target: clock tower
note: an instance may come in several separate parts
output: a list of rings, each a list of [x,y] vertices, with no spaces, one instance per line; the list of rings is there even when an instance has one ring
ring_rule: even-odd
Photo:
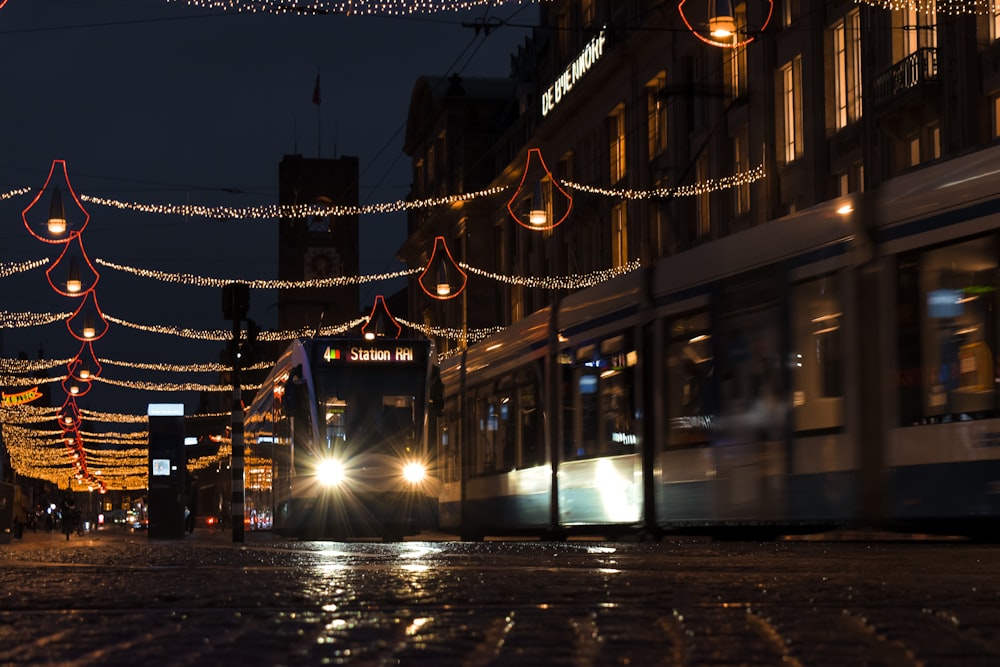
[[[278,276],[280,280],[315,282],[315,286],[299,289],[280,289],[278,297],[278,323],[281,330],[310,329],[344,323],[359,317],[359,286],[355,284],[344,286],[331,286],[318,282],[326,279],[357,276],[359,272],[359,215],[344,216],[319,213],[306,216],[284,215],[279,222],[279,249]],[[347,156],[331,159],[304,158],[300,155],[286,155],[279,164],[279,205],[286,206],[346,207],[358,205],[358,158]]]

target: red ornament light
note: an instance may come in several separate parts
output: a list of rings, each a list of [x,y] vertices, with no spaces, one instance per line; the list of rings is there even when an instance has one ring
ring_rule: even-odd
[[[512,218],[521,225],[526,228],[537,231],[550,230],[562,223],[569,215],[572,208],[572,197],[566,190],[561,187],[556,179],[547,167],[539,148],[530,148],[528,154],[525,167],[520,184],[507,205],[508,210]],[[566,202],[565,210],[560,218],[550,224],[548,217],[548,205],[542,205],[539,201],[542,195],[541,183],[546,176],[552,186],[553,194],[558,193],[562,195]],[[542,174],[537,174],[537,178],[528,184],[533,188],[533,196],[524,193],[529,173],[535,170],[532,168],[533,158],[537,160],[540,166],[534,169],[542,169]],[[515,205],[519,203],[523,204],[528,201],[531,196],[531,208],[527,218],[523,219],[515,210]]]
[[[398,338],[401,333],[402,328],[392,316],[382,295],[376,296],[372,311],[368,318],[367,322],[362,326],[362,334],[366,340],[373,340],[379,337],[387,337],[392,328],[395,327],[395,334],[390,337],[394,338]]]
[[[74,431],[79,428],[81,421],[79,410],[73,397],[67,395],[67,399],[57,413],[57,417],[60,427],[64,432],[69,431]]]
[[[84,249],[80,233],[73,232],[70,237],[63,251],[54,263],[45,272],[49,283],[54,291],[64,296],[73,297],[80,297],[94,288],[100,276],[99,272],[95,269]]]
[[[443,236],[437,236],[434,241],[434,245],[431,256],[426,267],[419,277],[418,282],[422,290],[432,298],[440,300],[447,300],[457,297],[464,289],[467,283],[468,277],[452,256]],[[452,286],[452,279],[456,277],[460,277],[460,285],[456,290]]]
[[[66,325],[71,334],[80,341],[86,342],[100,339],[107,331],[109,324],[100,309],[95,293],[92,289],[86,293],[83,302],[75,312],[66,320]]]
[[[76,356],[67,364],[68,374],[74,378],[84,382],[88,382],[94,378],[100,377],[102,370],[102,366],[93,351],[92,344],[89,340],[84,342]]]
[[[84,209],[70,183],[64,160],[54,160],[45,183],[34,199],[22,212],[22,219],[30,234],[41,241],[54,244],[67,242],[71,235],[81,233],[89,221],[89,213]],[[40,203],[44,196],[49,208]],[[69,196],[64,195],[63,188]]]
[[[693,26],[691,21],[685,12],[684,6],[689,0],[681,0],[678,6],[679,13],[683,21],[691,33],[700,40],[714,47],[734,49],[748,44],[756,39],[756,34],[764,30],[769,23],[774,9],[774,0],[768,0],[768,7],[766,17],[762,24],[753,31],[747,32],[744,39],[740,39],[736,33],[735,16],[732,12],[732,3],[727,0],[707,0],[707,10],[705,16],[696,18],[695,22],[703,27],[708,36],[703,35],[701,31]],[[719,6],[725,6],[728,20],[724,20]]]

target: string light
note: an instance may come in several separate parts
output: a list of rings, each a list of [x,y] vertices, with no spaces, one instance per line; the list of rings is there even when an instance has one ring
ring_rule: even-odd
[[[95,263],[105,267],[143,277],[168,282],[201,287],[221,287],[234,282],[240,282],[254,289],[286,289],[335,287],[367,283],[409,276],[419,272],[423,269],[407,269],[394,272],[361,276],[347,276],[299,281],[281,280],[237,280],[226,278],[213,278],[184,273],[170,273],[122,265],[101,259],[95,259]]]
[[[13,198],[27,193],[31,191],[31,187],[25,187],[5,192],[7,193],[0,193],[0,201],[7,199]]]
[[[568,188],[584,192],[618,198],[633,200],[638,200],[702,195],[725,189],[751,184],[766,177],[763,165],[759,165],[753,169],[718,179],[711,179],[691,185],[672,188],[661,188],[649,190],[611,189],[585,185],[567,181],[563,183]]]
[[[40,313],[20,312],[0,311],[0,328],[24,328],[44,325],[67,320],[73,313]]]
[[[467,202],[484,197],[492,196],[506,190],[506,186],[497,186],[476,192],[409,201],[405,200],[364,205],[341,205],[327,206],[312,204],[290,205],[268,205],[245,207],[161,204],[130,203],[118,200],[87,195],[82,195],[81,199],[86,202],[119,209],[145,213],[207,218],[221,220],[252,220],[284,218],[300,219],[315,216],[341,217],[374,214],[381,214]]]
[[[66,374],[58,377],[50,377],[40,378],[26,377],[6,376],[0,377],[0,384],[7,386],[29,386],[37,384],[43,384],[61,382],[67,378]]]
[[[131,362],[100,358],[99,361],[103,364],[126,368],[167,372],[226,372],[232,369],[230,365],[218,363],[188,364],[178,364]],[[244,370],[259,370],[272,367],[273,362],[264,361],[248,366],[240,367]]]
[[[459,263],[462,268],[472,273],[503,283],[543,289],[575,289],[592,286],[639,268],[642,263],[638,260],[633,260],[621,266],[580,275],[545,277],[531,277],[509,276],[494,273],[472,267],[463,263]]]
[[[996,0],[855,0],[855,4],[866,4],[891,11],[910,10],[928,14],[944,14],[953,16],[966,14],[981,15],[989,15]]]
[[[13,275],[31,270],[47,264],[50,261],[47,257],[39,260],[35,260],[6,264],[0,264],[0,278],[4,278]]]
[[[293,4],[283,0],[166,0],[172,3],[179,2],[204,9],[228,11],[240,13],[257,13],[310,15],[339,14],[350,16],[370,16],[374,15],[403,16],[450,11],[460,11],[486,7],[499,7],[510,3],[510,0],[368,0],[301,0]],[[529,2],[542,2],[547,0],[516,0],[520,5]]]
[[[72,359],[61,359],[55,360],[43,359],[37,360],[15,359],[10,359],[0,358],[0,373],[6,374],[27,373],[48,370],[68,364]]]
[[[233,392],[233,385],[215,385],[196,383],[157,383],[141,381],[115,380],[103,377],[94,378],[94,380],[105,384],[139,390],[170,392],[188,391],[205,392]],[[242,391],[256,392],[262,385],[241,385]]]
[[[106,319],[112,323],[142,331],[169,335],[200,340],[225,341],[231,339],[233,332],[225,330],[200,330],[160,325],[144,325],[111,316],[105,315]],[[288,340],[316,335],[323,336],[333,336],[338,335],[365,322],[367,318],[358,318],[344,324],[327,326],[322,328],[318,331],[311,328],[303,328],[296,330],[272,331],[262,331],[258,336],[258,340],[271,341]]]
[[[434,336],[458,341],[475,342],[504,331],[505,327],[500,326],[476,329],[471,329],[467,331],[455,328],[435,327],[419,324],[400,318],[395,318],[398,322],[428,337]]]

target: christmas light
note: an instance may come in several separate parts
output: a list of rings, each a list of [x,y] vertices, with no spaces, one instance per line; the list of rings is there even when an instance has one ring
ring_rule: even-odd
[[[443,236],[437,236],[434,241],[432,254],[418,281],[421,288],[428,296],[440,300],[445,300],[457,297],[465,288],[467,281],[467,275],[454,260],[448,248]]]
[[[89,213],[84,209],[70,183],[64,160],[54,160],[45,183],[34,199],[22,212],[22,219],[29,233],[37,239],[47,243],[66,243],[65,232],[78,234],[84,230],[90,218]],[[45,216],[41,218],[40,199],[48,192],[49,207]],[[71,207],[68,213],[63,195],[63,187],[69,192]]]
[[[0,278],[6,277],[35,269],[46,264],[50,261],[47,257],[43,259],[6,264],[0,264]]]
[[[171,3],[178,2],[205,9],[247,13],[294,14],[306,16],[334,14],[342,14],[348,16],[370,16],[374,15],[403,16],[450,11],[460,11],[486,7],[498,7],[511,3],[511,0],[312,0],[301,0],[292,4],[285,0],[166,0]],[[528,2],[544,2],[549,0],[515,0],[519,5]]]
[[[396,318],[398,322],[428,337],[440,337],[458,341],[475,342],[504,331],[506,328],[501,326],[477,329],[473,329],[466,331],[462,329],[426,326],[400,318]]]
[[[113,380],[105,377],[95,378],[95,381],[105,383],[110,385],[140,390],[171,392],[185,391],[208,392],[233,392],[233,385],[214,385],[195,383],[158,383],[138,381],[118,380]],[[242,390],[253,394],[259,389],[262,385],[241,385]]]
[[[38,326],[66,320],[73,314],[71,313],[40,313],[20,312],[0,311],[0,327],[5,328],[24,328]]]
[[[62,252],[50,268],[46,269],[46,276],[51,287],[55,292],[63,296],[78,297],[95,287],[100,277],[87,255],[82,243],[82,239],[79,233],[73,233],[69,238]],[[80,259],[87,271],[82,271]],[[65,290],[59,286],[64,284]]]
[[[218,363],[186,364],[178,364],[131,362],[100,358],[100,362],[103,364],[126,368],[167,372],[227,372],[231,370],[231,365]],[[273,362],[266,361],[240,367],[245,371],[266,369],[272,366]]]
[[[35,360],[17,359],[10,359],[0,358],[0,373],[5,374],[14,374],[27,373],[50,370],[59,366],[64,366],[69,363],[72,359],[58,359],[54,360],[46,359]]]
[[[906,10],[912,10],[927,14],[964,15],[989,15],[993,8],[994,0],[854,0],[856,4],[866,4],[876,7],[893,11]]]
[[[287,289],[336,287],[380,281],[409,276],[421,271],[421,269],[409,269],[386,273],[363,276],[349,276],[299,281],[279,280],[235,280],[231,278],[215,278],[183,273],[170,273],[122,265],[98,258],[95,263],[102,266],[141,277],[192,286],[217,288],[233,282],[243,283],[254,289]]]
[[[362,334],[366,340],[373,340],[380,337],[388,337],[397,338],[401,335],[402,328],[392,316],[382,295],[376,295],[372,310],[362,328]],[[396,332],[393,334],[393,328]]]
[[[314,204],[292,205],[269,205],[246,207],[234,207],[216,206],[130,203],[112,199],[86,195],[80,196],[83,201],[114,208],[145,213],[207,218],[220,220],[299,219],[315,216],[325,216],[339,217],[389,213],[466,202],[500,193],[508,188],[498,186],[475,192],[410,201],[400,200],[394,202],[345,206],[341,205],[327,206]]]
[[[702,29],[696,28],[685,12],[684,7],[688,0],[681,0],[678,6],[678,12],[690,32],[697,38],[710,46],[733,49],[744,46],[754,41],[756,35],[762,32],[770,22],[774,9],[774,0],[767,0],[768,7],[766,17],[761,25],[752,30],[747,30],[745,25],[741,31],[737,23],[730,0],[707,0],[707,15],[698,15],[693,22],[704,28],[705,35]],[[744,33],[744,39],[739,38],[738,32]]]
[[[591,273],[578,275],[546,277],[530,277],[508,276],[485,271],[462,263],[458,265],[471,273],[504,283],[542,289],[578,289],[595,285],[622,274],[627,273],[640,267],[642,263],[638,260],[633,260],[619,267],[596,271]]]
[[[0,193],[0,201],[8,199],[22,195],[27,193],[31,191],[32,188],[26,187],[9,191],[5,193]]]
[[[752,169],[719,179],[711,179],[691,185],[672,188],[660,188],[649,190],[617,189],[611,189],[585,185],[568,181],[564,182],[564,186],[571,189],[589,193],[630,200],[638,200],[702,195],[721,190],[751,184],[765,177],[765,171],[762,164]]]
[[[228,330],[201,330],[160,325],[143,325],[112,316],[106,315],[106,319],[111,323],[146,332],[172,335],[180,337],[201,340],[225,341],[231,339],[233,333]],[[365,322],[367,318],[359,318],[343,324],[323,327],[318,331],[312,328],[303,328],[296,330],[274,331],[263,331],[258,335],[258,340],[275,341],[288,340],[316,335],[323,336],[333,336],[338,335]]]
[[[539,148],[530,148],[521,180],[516,191],[507,204],[507,209],[511,217],[523,227],[533,230],[550,230],[562,223],[569,215],[572,209],[572,197],[557,181],[546,165]],[[539,201],[541,197],[541,182],[547,178],[555,193],[561,194],[565,202],[565,209],[559,219],[550,223],[548,209],[548,204]],[[536,192],[530,203],[532,209],[526,219],[522,219],[519,209],[526,199],[526,181]],[[529,172],[532,174],[532,181],[528,181]],[[546,209],[536,208],[543,205]],[[538,164],[533,166],[536,159]]]

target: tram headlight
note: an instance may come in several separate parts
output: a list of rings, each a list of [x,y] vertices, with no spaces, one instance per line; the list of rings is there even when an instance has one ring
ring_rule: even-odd
[[[344,467],[342,463],[334,459],[325,459],[316,466],[316,476],[319,482],[324,486],[331,487],[340,485],[344,480],[346,476]]]
[[[403,469],[403,476],[406,481],[411,484],[417,484],[423,481],[426,476],[426,469],[424,465],[418,462],[408,462]]]

